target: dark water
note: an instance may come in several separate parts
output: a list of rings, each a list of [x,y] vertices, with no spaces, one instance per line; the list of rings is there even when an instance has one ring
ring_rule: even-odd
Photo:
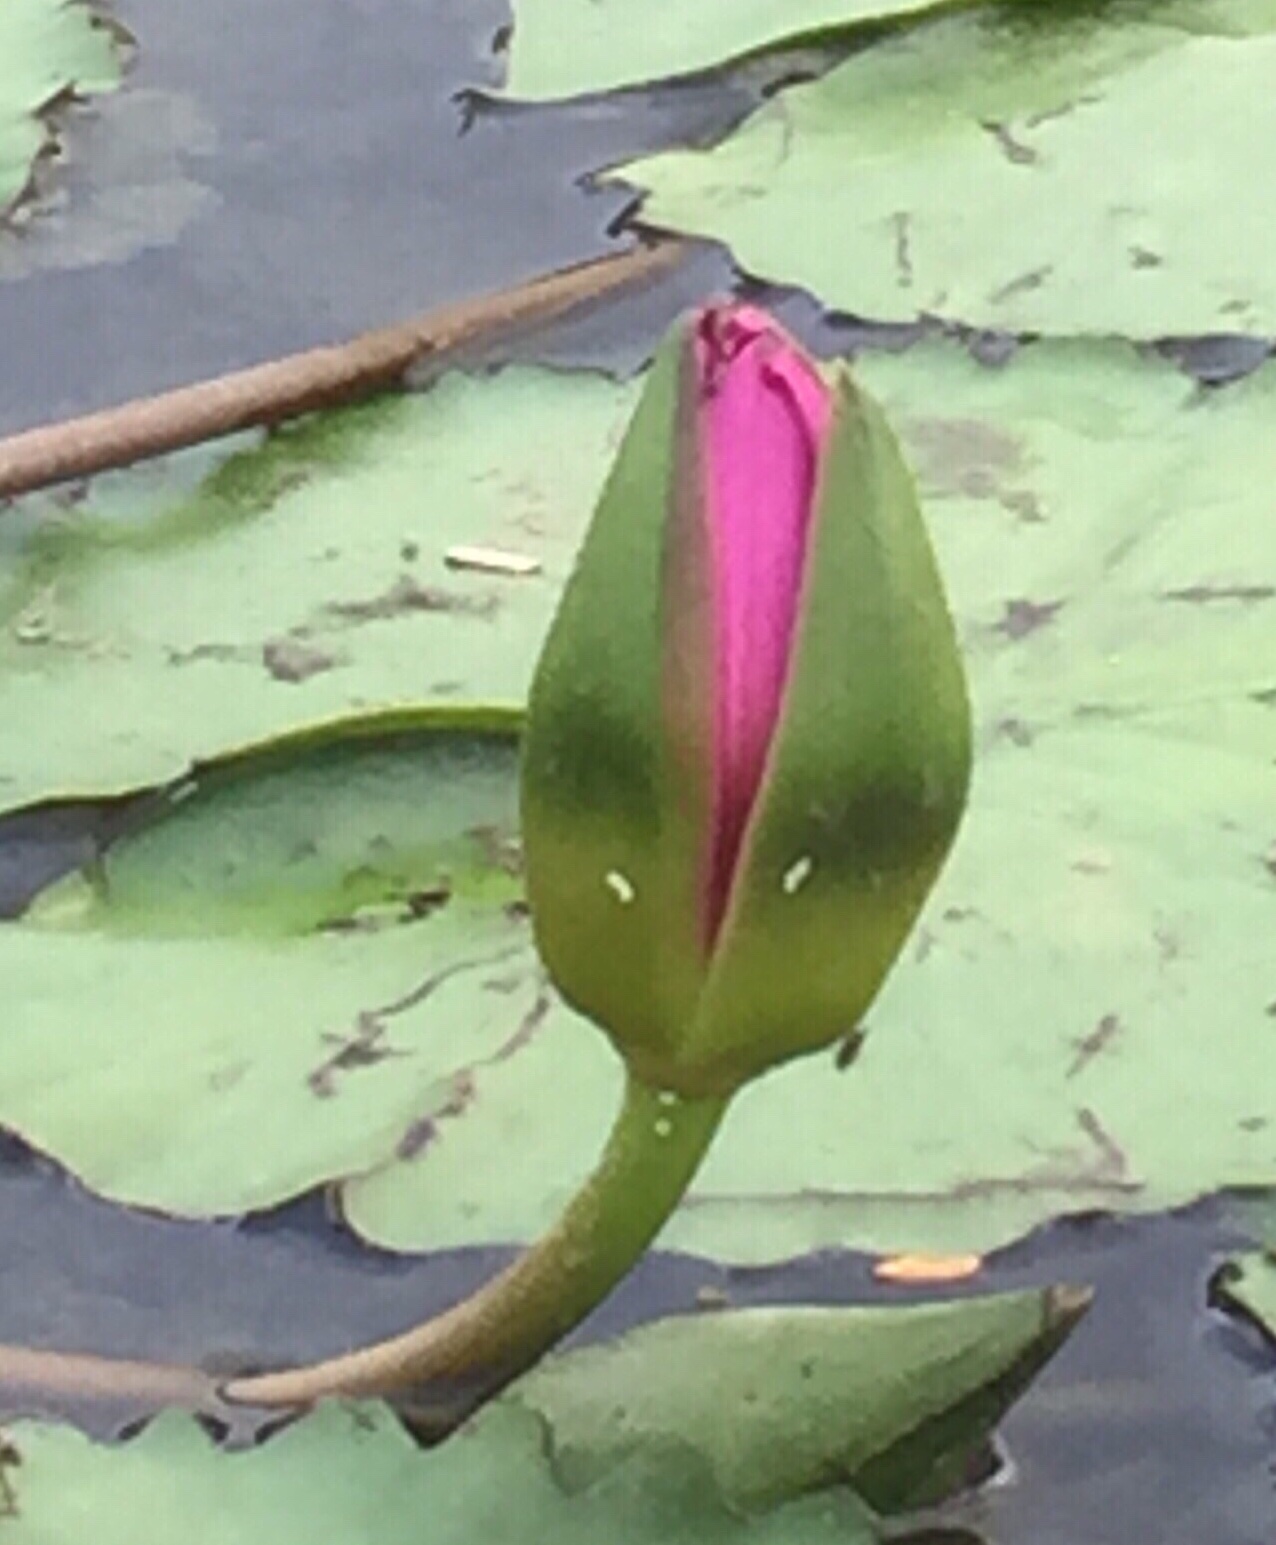
[[[623,190],[581,187],[589,171],[646,150],[721,133],[756,102],[757,85],[711,83],[559,110],[491,109],[456,99],[459,88],[492,88],[500,76],[492,42],[509,17],[494,0],[267,0],[117,0],[112,11],[142,41],[125,91],[71,116],[61,189],[67,211],[35,220],[20,244],[25,274],[7,281],[0,261],[0,432],[104,405],[349,335],[466,296],[499,288],[613,248],[612,227],[632,200]],[[558,339],[549,352],[639,358],[654,334],[696,295],[731,278],[726,260],[712,255],[693,274],[671,281],[639,309]]]
[[[609,250],[632,200],[623,190],[590,187],[590,172],[646,150],[720,135],[759,98],[765,73],[535,111],[456,100],[459,87],[492,88],[500,76],[494,41],[509,18],[494,0],[116,0],[115,13],[143,42],[125,92],[69,117],[57,198],[0,263],[0,433],[313,345]],[[1254,1333],[1208,1308],[1207,1282],[1222,1253],[1241,1238],[1221,1202],[1166,1219],[1058,1224],[996,1259],[980,1287],[1063,1280],[1097,1284],[1096,1308],[1005,1428],[1010,1462],[1002,1483],[950,1509],[951,1522],[1014,1545],[1262,1545],[1276,1538],[1276,1358]],[[0,1148],[0,1340],[177,1360],[293,1360],[385,1333],[464,1294],[501,1261],[498,1251],[406,1260],[363,1249],[328,1218],[320,1197],[241,1224],[186,1224],[124,1211],[92,1198],[12,1141]],[[828,1256],[737,1274],[684,1258],[652,1255],[586,1329],[592,1336],[693,1304],[700,1287],[718,1286],[737,1304],[782,1300],[842,1302],[882,1296],[859,1257]],[[733,278],[725,256],[708,248],[663,286],[536,342],[538,358],[633,367],[675,311]],[[0,916],[62,868],[80,862],[119,812],[69,806],[8,821],[0,832]],[[806,297],[771,296],[802,334],[828,348],[902,345],[912,335],[826,318]],[[1204,379],[1222,381],[1251,363],[1226,338],[1183,345],[1182,358]],[[973,340],[992,361],[1013,350],[1012,340]],[[136,1413],[96,1412],[108,1429]]]

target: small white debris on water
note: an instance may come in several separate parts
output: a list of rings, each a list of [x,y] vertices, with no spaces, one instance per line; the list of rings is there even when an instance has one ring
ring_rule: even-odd
[[[654,1124],[654,1130],[656,1135],[661,1138],[667,1138],[672,1134],[673,1124],[669,1118],[665,1117],[659,1117]]]
[[[460,545],[449,548],[445,554],[444,560],[447,566],[454,569],[465,569],[516,576],[526,576],[538,573],[541,568],[541,561],[531,555],[494,548]]]
[[[608,888],[622,905],[629,905],[635,900],[636,892],[632,883],[625,875],[616,870],[612,870],[605,876],[605,882]]]
[[[679,1102],[679,1096],[674,1090],[662,1090],[658,1092],[657,1099],[659,1104],[666,1107],[676,1106]]]
[[[809,855],[804,855],[798,859],[785,871],[782,881],[782,887],[785,895],[793,895],[807,882],[813,870],[813,861]]]
[[[171,788],[168,792],[168,800],[171,805],[179,805],[198,794],[199,784],[193,779],[189,779]]]

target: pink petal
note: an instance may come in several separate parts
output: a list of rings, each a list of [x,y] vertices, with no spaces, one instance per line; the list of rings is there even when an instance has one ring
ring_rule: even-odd
[[[712,573],[714,716],[712,830],[707,862],[704,918],[706,950],[712,946],[726,909],[743,834],[761,780],[786,681],[802,581],[820,451],[831,420],[831,395],[810,361],[766,313],[747,305],[706,309],[697,330],[702,445]]]

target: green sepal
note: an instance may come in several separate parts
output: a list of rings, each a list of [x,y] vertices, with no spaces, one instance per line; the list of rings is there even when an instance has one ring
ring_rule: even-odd
[[[699,483],[694,365],[689,330],[678,328],[658,353],[549,634],[533,685],[524,747],[522,806],[528,889],[537,941],[555,984],[571,1004],[603,1027],[643,1082],[689,1095],[725,1094],[772,1066],[840,1039],[853,1029],[881,987],[946,857],[964,808],[970,773],[970,713],[957,639],[910,473],[881,411],[841,372],[820,470],[790,672],[764,775],[743,842],[728,908],[709,959],[702,940],[701,875],[709,838],[711,580]]]
[[[675,800],[662,717],[668,655],[664,593],[671,562],[670,513],[678,499],[686,512],[691,498],[685,455],[692,437],[691,344],[686,328],[675,328],[656,356],[594,514],[544,647],[531,690],[523,751],[522,822],[528,893],[537,944],[556,987],[573,1006],[605,1028],[627,1060],[662,1065],[676,1059],[678,1044],[692,1021],[705,975],[696,915],[697,842],[684,779],[682,798]]]

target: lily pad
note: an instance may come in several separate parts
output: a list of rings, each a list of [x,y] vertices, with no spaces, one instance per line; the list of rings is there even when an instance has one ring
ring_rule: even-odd
[[[516,899],[515,738],[507,715],[426,710],[348,723],[205,766],[138,809],[138,827],[88,870],[44,894],[33,918],[0,932],[3,971],[21,1011],[7,1016],[0,1053],[5,1091],[3,1118],[110,1195],[190,1213],[236,1211],[270,1202],[427,1140],[431,1114],[463,1103],[467,1063],[510,1054],[544,1017],[544,990],[522,918],[505,910]]]
[[[111,33],[86,5],[58,0],[5,0],[0,9],[0,217],[11,208],[27,186],[33,164],[50,137],[39,115],[71,88],[84,92],[103,92],[117,86],[120,76],[120,57]]]
[[[664,1242],[732,1260],[769,1259],[820,1246],[983,1250],[1061,1212],[1165,1208],[1227,1183],[1267,1184],[1276,1173],[1276,1087],[1267,1075],[1276,1028],[1276,980],[1266,943],[1276,918],[1274,783],[1276,743],[1276,528],[1266,516],[1266,457],[1276,413],[1276,371],[1269,367],[1224,393],[1204,396],[1182,377],[1117,346],[1036,346],[1000,372],[982,368],[957,347],[934,345],[856,367],[899,426],[916,465],[969,662],[981,738],[971,808],[951,864],[870,1020],[864,1052],[842,1072],[831,1058],[795,1064],[744,1092]],[[596,1145],[615,1096],[614,1070],[594,1031],[568,1019],[509,1062],[482,1071],[466,1118],[441,1122],[430,1153],[345,1186],[346,1217],[373,1238],[402,1248],[438,1241],[441,1220],[465,1218],[446,1241],[521,1236],[553,1215],[550,1191],[528,1211],[529,1176],[512,1183],[500,1153],[533,1146],[545,1174],[579,1180]]]
[[[619,174],[647,192],[642,219],[654,226],[721,240],[750,274],[806,287],[832,307],[874,320],[904,322],[930,314],[1001,332],[1116,335],[1136,338],[1215,333],[1276,335],[1276,283],[1269,256],[1276,238],[1276,188],[1261,179],[1243,191],[1217,169],[1249,165],[1254,144],[1276,141],[1276,6],[1268,0],[1149,4],[1119,2],[1101,7],[998,7],[909,29],[861,53],[813,84],[783,91],[716,149],[673,151],[631,164]],[[1135,148],[1155,145],[1155,168]]]
[[[385,1408],[327,1406],[252,1451],[220,1452],[190,1419],[171,1412],[123,1447],[102,1448],[67,1430],[21,1423],[10,1434],[20,1466],[6,1470],[13,1510],[5,1522],[15,1542],[78,1545],[88,1527],[101,1541],[185,1541],[197,1516],[202,1540],[297,1539],[381,1540],[429,1523],[430,1539],[705,1541],[871,1541],[877,1534],[857,1487],[887,1510],[952,1485],[1006,1407],[1066,1336],[1084,1308],[1084,1295],[1051,1290],[909,1309],[758,1311],[652,1325],[611,1346],[551,1358],[442,1446],[423,1454]]]
[[[815,35],[875,28],[968,3],[972,0],[744,0],[706,0],[693,8],[670,0],[558,0],[517,0],[506,90],[513,95],[534,100],[590,94],[705,70],[750,54]]]
[[[86,499],[28,498],[0,515],[0,722],[23,728],[8,739],[0,769],[0,806],[82,790],[105,793],[174,777],[188,762],[339,713],[429,700],[520,700],[603,467],[607,444],[621,429],[630,390],[595,378],[510,370],[493,379],[452,375],[430,392],[311,419],[258,445],[241,441],[95,481]],[[522,576],[449,569],[445,555],[460,543],[507,550],[538,560],[543,572]]]
[[[329,1536],[356,1545],[427,1535],[433,1545],[468,1545],[478,1537],[532,1545],[551,1538],[566,1545],[595,1545],[602,1539],[657,1545],[715,1545],[738,1539],[778,1545],[871,1545],[875,1531],[854,1495],[797,1502],[762,1522],[738,1519],[696,1493],[695,1477],[666,1467],[663,1487],[653,1487],[650,1467],[636,1463],[585,1497],[564,1497],[541,1455],[542,1424],[531,1414],[498,1407],[472,1431],[430,1454],[421,1452],[388,1412],[332,1407],[298,1423],[260,1449],[231,1454],[215,1450],[194,1420],[173,1414],[162,1417],[135,1441],[120,1449],[102,1449],[73,1431],[20,1426],[13,1431],[13,1448],[21,1463],[9,1472],[13,1514],[4,1521],[15,1545],[80,1545],[89,1530],[102,1545],[130,1545],[142,1536],[154,1545],[184,1545],[195,1517],[205,1545],[229,1545],[266,1538],[289,1545]]]
[[[823,1246],[983,1250],[1064,1211],[1165,1208],[1226,1184],[1268,1184],[1276,1173],[1276,1089],[1269,1076],[1276,998],[1269,940],[1276,915],[1272,765],[1276,752],[1276,534],[1267,506],[1276,366],[1214,394],[1121,345],[1038,344],[995,371],[938,342],[856,367],[898,426],[915,466],[970,663],[980,745],[971,810],[952,863],[880,1002],[853,1067],[825,1058],[794,1065],[744,1093],[663,1242],[725,1260],[768,1260]],[[96,1191],[189,1213],[231,1213],[333,1178],[349,1222],[379,1243],[418,1249],[528,1239],[546,1227],[596,1159],[619,1096],[619,1065],[602,1037],[547,996],[505,863],[515,801],[513,752],[469,793],[390,718],[282,741],[174,784],[155,822],[116,842],[98,873],[0,932],[0,968],[12,989],[0,1046],[0,1119],[65,1161]],[[404,409],[419,438],[467,403],[477,438],[442,450],[459,501],[507,489],[537,443],[560,564],[586,516],[626,390],[531,373],[452,385]],[[58,777],[149,724],[110,673],[86,710],[93,659],[82,660],[81,697],[64,697],[53,653],[46,701],[68,716],[22,718]],[[268,616],[269,593],[254,588],[257,523],[278,509],[187,531],[165,563],[212,607],[199,557],[213,551]],[[464,893],[431,911],[433,804],[450,820],[502,834]],[[172,746],[226,735],[245,716],[238,696],[183,706]],[[448,615],[431,634],[442,668],[479,680],[485,662],[467,651],[472,617]],[[491,641],[486,670],[524,678],[537,640],[531,600],[512,634]],[[496,449],[490,421],[541,380],[559,406]],[[342,450],[328,518],[347,534],[373,461],[350,472]],[[292,854],[312,865],[299,893],[284,872]],[[274,446],[238,464],[278,471]],[[242,602],[233,590],[216,601],[230,627]],[[79,760],[52,757],[49,738],[63,733]],[[129,583],[128,563],[108,547],[108,571]],[[99,574],[94,595],[127,613]],[[311,537],[299,508],[289,540]]]
[[[637,1329],[619,1341],[547,1360],[505,1399],[540,1412],[546,1424],[546,1450],[565,1491],[583,1493],[643,1452],[680,1447],[696,1453],[710,1491],[735,1511],[758,1513],[832,1483],[847,1483],[880,1514],[894,1513],[934,1503],[976,1475],[988,1436],[1000,1418],[1069,1334],[1090,1302],[1085,1291],[1059,1288],[903,1308],[757,1310],[670,1319]]]

